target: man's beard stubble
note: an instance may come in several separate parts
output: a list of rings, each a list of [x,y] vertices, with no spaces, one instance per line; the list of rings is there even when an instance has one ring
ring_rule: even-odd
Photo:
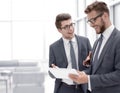
[[[100,29],[100,33],[103,33],[105,30],[106,29],[104,20],[101,18],[101,23],[102,25]]]

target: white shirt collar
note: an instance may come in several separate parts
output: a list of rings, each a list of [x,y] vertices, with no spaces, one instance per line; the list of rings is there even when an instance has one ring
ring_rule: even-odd
[[[62,37],[64,44],[69,44],[69,41],[71,41]],[[70,40],[74,43],[76,43],[76,39],[75,36]]]
[[[115,27],[113,26],[115,25],[113,25],[109,26],[103,33],[102,32],[103,38],[108,39],[113,31]]]

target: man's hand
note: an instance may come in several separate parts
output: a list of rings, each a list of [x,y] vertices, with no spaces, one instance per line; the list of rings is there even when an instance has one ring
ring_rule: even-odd
[[[57,68],[59,67],[54,64],[51,64],[51,67],[53,68]]]
[[[79,84],[83,84],[88,83],[88,75],[86,74],[82,71],[77,71],[78,73],[78,75],[73,74],[69,74],[70,79],[71,79],[75,82]]]
[[[87,58],[83,61],[83,65],[87,67],[91,66],[90,65],[90,61],[92,53],[90,50],[88,57],[87,55]]]

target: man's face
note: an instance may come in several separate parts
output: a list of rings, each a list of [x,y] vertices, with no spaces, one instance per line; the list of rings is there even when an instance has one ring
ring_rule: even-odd
[[[74,23],[72,23],[71,19],[67,20],[61,22],[61,29],[58,29],[60,33],[61,33],[64,38],[68,39],[72,39],[74,35]]]
[[[106,29],[105,26],[105,22],[102,17],[103,17],[104,13],[98,13],[95,11],[91,11],[91,12],[87,14],[88,20],[88,24],[89,22],[90,26],[94,28],[97,34],[104,33],[102,32]]]

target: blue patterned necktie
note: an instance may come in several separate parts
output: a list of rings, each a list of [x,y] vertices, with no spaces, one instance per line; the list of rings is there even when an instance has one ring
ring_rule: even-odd
[[[101,34],[100,38],[99,38],[96,50],[94,58],[94,62],[97,62],[98,60],[98,56],[99,52],[103,39],[103,35]]]

